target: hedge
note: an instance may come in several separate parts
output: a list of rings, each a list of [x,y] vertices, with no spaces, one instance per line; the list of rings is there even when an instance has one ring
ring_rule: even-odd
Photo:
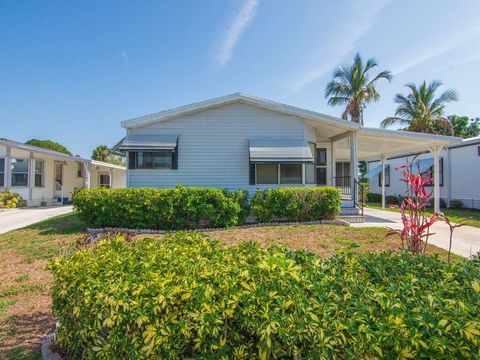
[[[268,222],[275,219],[279,219],[293,221],[308,221],[326,219],[333,219],[340,213],[341,198],[341,194],[340,190],[334,187],[315,187],[307,188],[285,187],[284,188],[261,190],[256,192],[252,199],[251,207],[253,213],[257,219],[262,222]]]
[[[411,255],[407,253],[345,254],[323,259],[304,251],[290,251],[279,246],[263,248],[252,241],[228,248],[197,233],[175,233],[162,240],[146,238],[128,241],[121,237],[102,240],[99,244],[78,251],[69,257],[56,258],[48,266],[54,276],[52,292],[54,314],[59,318],[57,340],[73,359],[179,359],[201,358],[206,359],[234,358],[247,359],[288,358],[292,359],[417,358],[470,359],[480,357],[480,288],[479,273],[473,262],[464,261],[450,266],[436,257]]]
[[[131,189],[110,189],[100,188],[87,190],[83,189],[76,193],[74,199],[74,207],[80,218],[84,220],[90,227],[115,227],[137,229],[180,229],[197,228],[202,226],[223,227],[233,226],[243,222],[245,218],[245,212],[249,211],[244,208],[247,195],[246,191],[230,192],[221,189],[188,187],[178,186],[174,188],[160,189],[151,188]]]
[[[6,192],[0,192],[0,209],[5,208],[15,208],[19,206],[22,200],[19,194],[5,191]]]
[[[74,199],[74,207],[80,217],[91,227],[108,227],[138,229],[188,229],[208,226],[213,227],[225,227],[243,224],[252,211],[259,221],[263,222],[278,218],[294,221],[333,219],[340,211],[341,196],[338,189],[328,187],[316,188],[284,188],[273,190],[257,191],[250,204],[247,191],[240,190],[231,192],[224,189],[188,187],[178,186],[174,188],[162,189],[147,188],[137,189],[83,189],[76,193]]]

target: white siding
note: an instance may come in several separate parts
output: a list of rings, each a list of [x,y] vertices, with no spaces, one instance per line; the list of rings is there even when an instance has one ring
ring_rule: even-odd
[[[257,137],[306,137],[313,142],[316,136],[314,128],[306,128],[303,119],[257,108],[253,106],[241,104],[232,104],[226,106],[163,122],[159,122],[149,126],[128,130],[132,133],[150,133],[179,134],[179,154],[177,170],[127,170],[127,187],[171,187],[180,183],[186,186],[207,186],[234,189],[242,188],[252,191],[261,186],[249,186],[249,162],[248,139]]]
[[[450,164],[451,168],[451,199],[458,199],[462,200],[465,206],[470,207],[480,208],[480,157],[477,149],[480,144],[476,144],[468,146],[460,147],[450,149],[450,156],[451,160]]]

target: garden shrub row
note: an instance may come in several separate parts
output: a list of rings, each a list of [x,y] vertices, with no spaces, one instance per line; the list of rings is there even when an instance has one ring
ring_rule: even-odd
[[[84,189],[76,193],[74,199],[74,206],[80,217],[91,227],[109,227],[139,229],[184,229],[204,227],[226,227],[244,224],[251,212],[261,222],[277,219],[296,221],[332,219],[339,213],[341,198],[339,190],[331,187],[315,188],[284,188],[272,190],[257,191],[250,203],[247,190],[229,191],[221,189],[178,186],[174,188],[160,189],[149,188],[133,189]]]
[[[251,242],[228,248],[197,233],[173,233],[162,239],[140,239],[128,241],[120,236],[104,239],[98,244],[81,249],[69,257],[57,258],[48,265],[54,276],[52,292],[54,314],[59,317],[57,340],[73,359],[188,359],[192,358],[213,359],[260,359],[279,358],[302,359],[375,359],[424,358],[463,359],[480,358],[480,292],[479,269],[474,262],[466,261],[451,265],[430,256],[413,256],[407,253],[348,254],[322,259],[306,251],[292,251],[278,246],[263,248],[257,243]]]
[[[5,208],[14,208],[18,207],[21,203],[22,200],[19,194],[6,191],[2,192],[0,192],[0,209]]]

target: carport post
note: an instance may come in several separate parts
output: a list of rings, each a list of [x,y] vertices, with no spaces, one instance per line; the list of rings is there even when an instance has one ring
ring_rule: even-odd
[[[352,200],[355,201],[357,200],[357,196],[355,186],[355,181],[358,180],[358,152],[357,135],[356,131],[351,132],[350,141],[350,152],[351,170],[350,168],[351,176],[351,182],[350,187],[351,185]]]
[[[85,170],[84,180],[85,184],[85,188],[90,189],[91,185],[90,178],[90,171],[89,167],[87,163],[83,163]]]
[[[384,154],[380,154],[380,157],[382,169],[382,175],[381,188],[382,204],[382,208],[384,211],[386,202],[385,189],[385,163],[386,157]]]
[[[429,149],[433,156],[434,164],[434,172],[433,176],[434,180],[434,212],[439,213],[440,211],[440,160],[440,156],[443,150],[443,146],[436,145]]]

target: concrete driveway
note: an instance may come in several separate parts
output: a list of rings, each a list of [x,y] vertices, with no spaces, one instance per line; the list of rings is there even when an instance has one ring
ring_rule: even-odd
[[[454,230],[452,245],[452,252],[461,256],[468,257],[480,251],[480,228],[468,226],[464,226]],[[359,227],[386,227],[394,229],[402,229],[403,227],[399,213],[395,212],[366,208],[364,210],[365,218],[365,222],[352,224],[350,226]],[[448,226],[444,223],[439,221],[433,225],[431,229],[434,234],[429,238],[429,242],[441,248],[448,250],[450,233]]]
[[[71,212],[74,208],[70,205],[68,206],[44,207],[19,209],[0,212],[0,234],[27,226],[53,217]]]

